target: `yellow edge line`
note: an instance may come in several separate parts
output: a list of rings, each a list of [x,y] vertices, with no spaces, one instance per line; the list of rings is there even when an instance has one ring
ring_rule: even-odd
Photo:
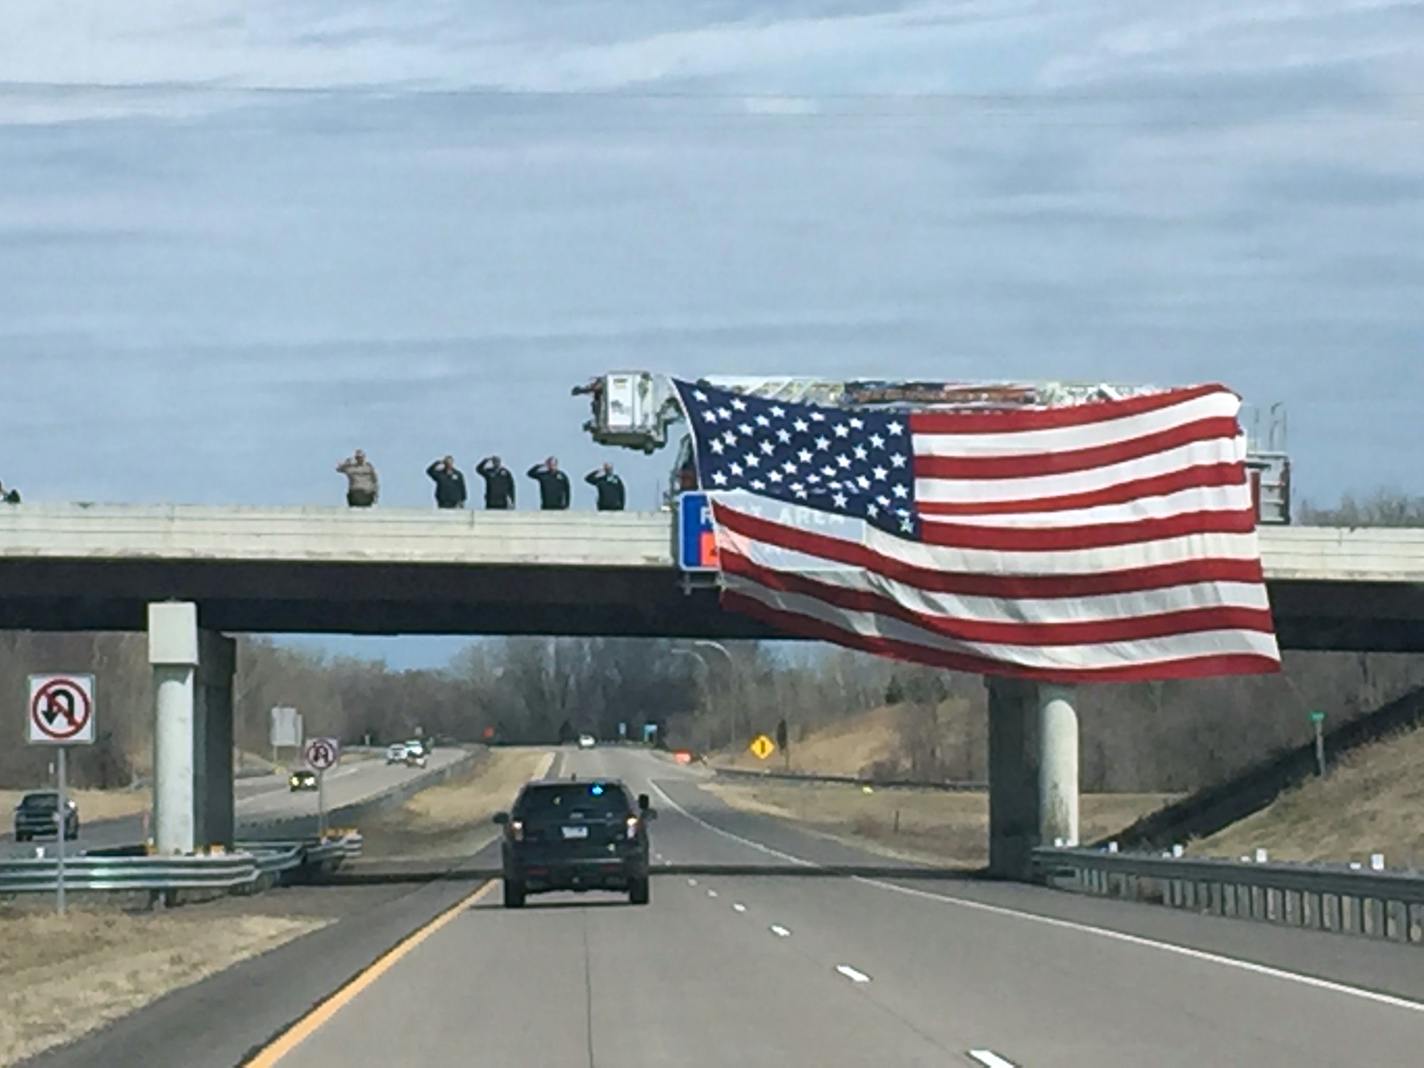
[[[348,1004],[379,979],[406,955],[491,891],[496,883],[491,880],[413,932],[319,1004],[245,1063],[246,1068],[270,1068],[328,1022]]]

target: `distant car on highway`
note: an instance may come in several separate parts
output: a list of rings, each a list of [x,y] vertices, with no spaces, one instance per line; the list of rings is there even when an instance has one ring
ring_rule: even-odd
[[[289,787],[292,792],[317,789],[318,785],[316,773],[309,769],[299,769],[292,772],[289,776]]]
[[[402,743],[395,743],[388,746],[386,750],[386,762],[388,765],[393,764],[405,763],[407,758],[408,753],[406,745]]]
[[[583,749],[593,749],[596,745],[596,740],[594,736],[590,734],[585,733],[579,735],[577,741],[578,748]]]
[[[494,822],[504,827],[501,852],[505,907],[522,908],[526,895],[559,890],[583,891],[597,889],[627,892],[632,905],[647,904],[650,899],[648,822],[657,817],[645,793],[633,799],[623,783],[613,778],[583,781],[534,781],[523,786],[510,811],[496,814]]]
[[[428,755],[428,747],[425,741],[419,738],[415,739],[407,740],[404,744],[408,754],[412,754],[423,757]]]
[[[25,841],[38,837],[58,837],[59,821],[57,815],[59,798],[57,790],[27,792],[14,810],[14,836],[17,841]],[[80,827],[79,811],[76,801],[68,798],[64,818],[64,835],[67,840],[78,838]]]
[[[405,762],[406,766],[410,767],[425,768],[428,762],[427,757],[423,751],[412,750],[408,750],[406,755]]]

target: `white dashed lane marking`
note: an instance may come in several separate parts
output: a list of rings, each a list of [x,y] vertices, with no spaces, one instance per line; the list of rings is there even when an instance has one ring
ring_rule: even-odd
[[[855,983],[860,984],[871,982],[871,977],[849,965],[845,964],[836,965],[836,971],[843,976]]]
[[[1014,1064],[988,1049],[972,1049],[967,1052],[970,1057],[989,1068],[1017,1068]]]
[[[784,938],[789,937],[791,933],[790,930],[780,925],[772,925],[768,928],[775,936]]]
[[[732,905],[733,910],[739,913],[744,913],[746,910],[746,906],[742,903],[739,902]]]

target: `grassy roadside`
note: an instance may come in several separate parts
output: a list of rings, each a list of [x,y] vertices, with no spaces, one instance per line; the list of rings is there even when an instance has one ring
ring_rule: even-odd
[[[467,854],[475,851],[495,835],[490,820],[495,812],[507,808],[522,784],[543,774],[553,754],[535,749],[498,749],[493,749],[459,777],[417,793],[396,809],[362,821],[363,857],[411,857]]]
[[[714,782],[702,786],[733,807],[795,822],[811,830],[882,853],[930,863],[978,867],[987,863],[988,803],[986,794],[899,788],[874,788],[870,793],[855,785],[777,781],[764,783]],[[1084,795],[1080,807],[1081,833],[1084,840],[1108,834],[1176,798],[1172,795],[1144,794]]]
[[[1312,779],[1284,793],[1265,809],[1187,846],[1196,855],[1236,858],[1266,847],[1271,859],[1294,861],[1367,862],[1371,853],[1382,852],[1389,867],[1424,867],[1424,780],[1418,773],[1424,757],[1424,728],[1381,740],[1355,751],[1334,765],[1325,779]]]
[[[77,802],[81,822],[85,823],[131,816],[148,810],[152,796],[148,789],[130,790],[85,790],[69,790],[69,797]],[[30,790],[0,789],[0,804],[6,814],[11,814],[21,798]],[[49,787],[36,787],[43,790]]]
[[[153,914],[133,914],[111,909],[72,910],[62,919],[37,901],[0,909],[0,1005],[0,1065],[14,1064],[129,1013],[176,989],[282,944],[325,924],[321,918],[254,915],[228,916],[218,923],[202,908]]]

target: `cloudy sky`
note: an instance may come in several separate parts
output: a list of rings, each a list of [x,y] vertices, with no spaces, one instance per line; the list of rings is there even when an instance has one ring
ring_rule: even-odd
[[[362,444],[382,471],[385,504],[427,505],[423,465],[447,450],[466,462],[494,449],[523,466],[552,451],[578,469],[605,458],[579,432],[587,407],[568,387],[606,369],[1187,383],[1221,379],[1258,405],[1286,404],[1299,490],[1318,501],[1377,485],[1424,493],[1417,443],[1424,390],[1424,4],[1295,0],[877,2],[873,0],[440,3],[5,0],[0,24],[0,477],[32,498],[301,504],[341,499],[334,462]],[[649,506],[671,458],[621,455],[635,505]]]

